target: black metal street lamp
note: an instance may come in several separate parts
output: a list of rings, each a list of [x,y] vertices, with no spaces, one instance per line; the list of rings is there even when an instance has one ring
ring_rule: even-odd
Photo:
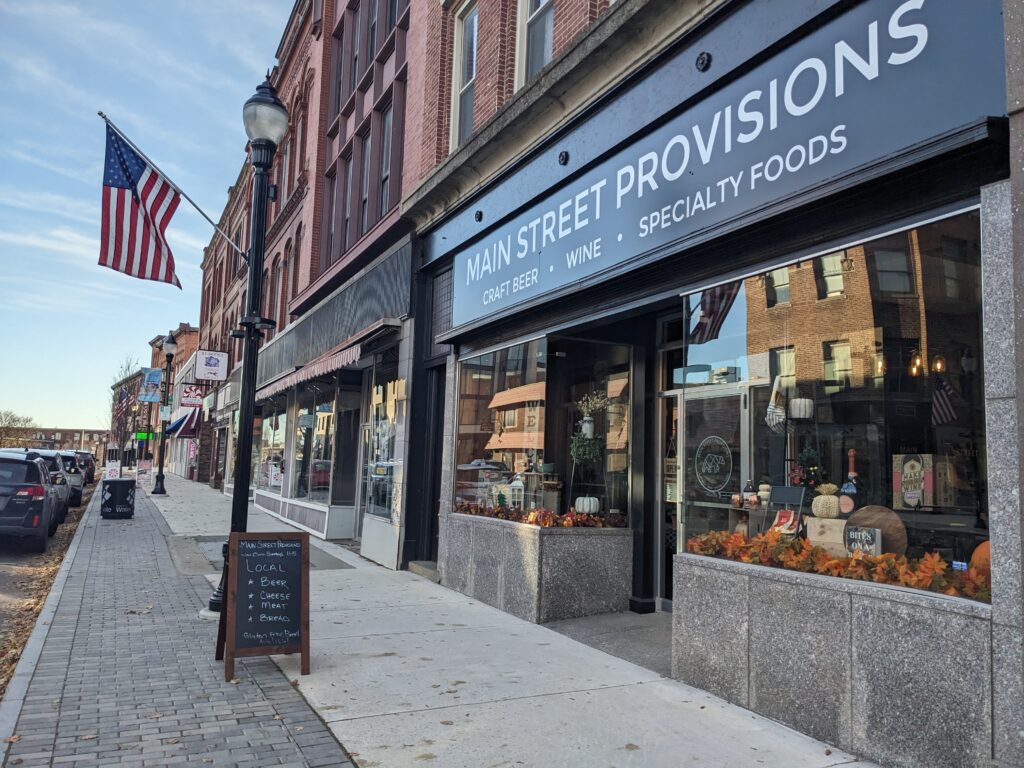
[[[173,358],[177,350],[177,345],[172,332],[169,332],[163,341],[162,346],[166,359],[165,370],[162,385],[162,404],[169,407],[170,403],[168,395],[169,382],[171,374],[171,366]],[[151,494],[166,495],[163,469],[167,435],[167,421],[161,418],[161,434],[158,471]]]
[[[258,345],[262,328],[274,328],[274,322],[260,316],[269,180],[269,174],[277,146],[287,132],[288,112],[277,96],[269,75],[243,107],[243,121],[250,144],[253,181],[251,207],[250,246],[248,254],[248,272],[245,313],[240,322],[243,347],[239,412],[239,427],[234,464],[234,485],[232,499],[231,532],[245,532],[247,528],[248,502],[252,457],[253,427],[255,404]],[[208,602],[210,611],[219,612],[223,605],[228,546],[226,541],[222,550],[225,564],[220,583]]]

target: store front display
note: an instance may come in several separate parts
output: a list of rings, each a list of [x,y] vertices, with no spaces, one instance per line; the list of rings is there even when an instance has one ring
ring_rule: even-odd
[[[285,481],[286,468],[285,457],[285,444],[288,419],[287,410],[280,404],[266,408],[258,426],[258,441],[254,442],[257,457],[254,462],[255,488],[280,494]]]
[[[1019,528],[1017,454],[996,430],[1009,417],[1007,374],[991,351],[1013,349],[1007,268],[1007,144],[1000,8],[988,1],[970,5],[875,1],[820,7],[809,18],[785,3],[772,10],[795,23],[741,64],[721,43],[749,39],[754,4],[738,4],[566,125],[540,150],[424,234],[424,271],[450,290],[451,322],[433,341],[452,345],[458,368],[449,386],[454,434],[447,445],[439,565],[442,583],[514,613],[523,607],[502,586],[517,577],[507,558],[528,564],[530,596],[546,574],[509,541],[552,529],[569,536],[587,526],[627,532],[628,546],[603,549],[603,571],[584,555],[596,542],[575,541],[554,557],[579,596],[604,594],[609,582],[589,578],[628,564],[632,576],[614,610],[673,611],[673,676],[875,760],[903,765],[914,749],[937,765],[982,765],[1000,731],[991,709],[975,713],[970,702],[990,702],[1013,665],[994,654],[995,617],[1013,622],[1020,597]],[[894,684],[936,718],[941,707],[973,712],[955,735],[937,732],[882,690]],[[830,654],[798,654],[796,674],[769,649],[816,646],[831,641]],[[892,725],[909,719],[921,727],[909,736]],[[572,171],[556,177],[549,167],[556,157]],[[647,115],[646,128],[622,118]]]

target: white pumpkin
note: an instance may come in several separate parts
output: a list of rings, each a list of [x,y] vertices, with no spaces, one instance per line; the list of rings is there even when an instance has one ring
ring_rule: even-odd
[[[599,512],[600,508],[600,501],[598,497],[588,496],[584,496],[575,498],[574,508],[576,512],[580,514],[595,514]]]

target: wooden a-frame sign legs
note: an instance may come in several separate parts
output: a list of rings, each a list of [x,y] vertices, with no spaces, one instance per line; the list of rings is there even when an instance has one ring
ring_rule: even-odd
[[[274,532],[270,533],[231,533],[229,540],[228,556],[224,564],[225,599],[220,614],[215,659],[224,661],[225,681],[234,679],[234,662],[236,658],[263,655],[301,653],[301,675],[310,674],[309,625],[309,536],[302,532]]]

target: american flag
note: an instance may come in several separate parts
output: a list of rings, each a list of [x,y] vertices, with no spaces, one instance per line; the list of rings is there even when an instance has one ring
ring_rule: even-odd
[[[941,375],[935,375],[935,381],[932,402],[932,426],[939,426],[954,421],[959,417],[954,402],[959,400],[959,396],[946,380]]]
[[[125,386],[121,386],[118,395],[118,400],[115,406],[115,413],[117,416],[121,416],[125,414],[129,405],[132,400],[130,393]]]
[[[723,324],[735,300],[741,284],[739,280],[706,289],[701,293],[700,302],[700,308],[701,314],[694,329],[690,333],[689,340],[690,344],[701,344],[717,339]]]
[[[102,203],[101,248],[99,264],[138,278],[169,283],[181,287],[175,272],[174,259],[165,238],[165,230],[179,203],[180,193],[164,176],[141,157],[108,125]]]

